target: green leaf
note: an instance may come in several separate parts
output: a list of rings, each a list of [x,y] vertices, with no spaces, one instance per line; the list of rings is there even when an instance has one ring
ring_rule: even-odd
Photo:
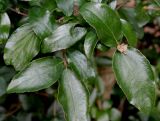
[[[101,43],[98,43],[96,47],[97,49],[103,52],[105,52],[109,50],[111,48],[109,47],[108,47]]]
[[[1,44],[5,43],[9,35],[10,27],[11,25],[9,17],[7,14],[8,13],[3,13],[1,14],[0,12],[0,44]]]
[[[96,31],[100,40],[107,46],[111,47],[115,47],[116,46],[118,42],[121,37],[122,33],[121,32],[121,24],[119,16],[118,16],[114,10],[113,10],[108,6],[104,4],[99,3],[95,3],[89,2],[91,3],[87,3],[81,7],[80,12],[83,17],[87,22],[88,23],[94,28],[95,28]]]
[[[122,27],[122,31],[127,40],[129,45],[134,46],[136,46],[137,42],[136,34],[132,27],[128,22],[123,19],[121,19]]]
[[[120,16],[129,22],[132,26],[133,27],[135,32],[136,32],[136,34],[139,39],[143,38],[144,34],[143,27],[141,26],[140,28],[139,23],[136,16],[137,16],[136,10],[133,8],[122,8],[119,10],[119,14],[122,15]]]
[[[101,0],[89,0],[92,2],[97,2],[101,3],[103,1]]]
[[[88,112],[88,99],[85,88],[81,82],[82,81],[78,80],[76,76],[71,70],[67,69],[63,72],[62,78],[59,82],[59,92],[58,97],[59,101],[62,105],[65,113],[66,119],[68,121],[89,121],[87,120]]]
[[[68,62],[74,71],[75,71],[79,78],[85,81],[91,79],[96,78],[96,72],[94,68],[92,63],[88,60],[87,59],[85,55],[79,51],[75,51],[71,52],[68,52]]]
[[[95,33],[91,31],[92,32],[88,32],[85,39],[84,44],[84,50],[87,57],[90,58],[93,56],[95,47],[96,47],[97,41],[98,43],[97,37]]]
[[[0,0],[0,13],[1,13],[5,12],[8,7],[9,3],[9,0]]]
[[[85,0],[56,0],[58,8],[60,8],[66,16],[71,16],[73,12],[74,8],[74,5],[78,5],[79,8],[83,3],[84,5]]]
[[[73,8],[74,0],[56,0],[58,8],[62,9],[63,13],[68,16],[71,16],[73,12]]]
[[[47,88],[56,82],[59,78],[63,69],[63,62],[61,59],[57,58],[45,57],[46,58],[42,58],[35,60],[29,64],[26,68],[15,76],[10,83],[7,89],[7,92],[10,93],[15,93],[32,92]]]
[[[113,0],[113,1],[109,3],[109,5],[114,11],[116,8],[117,4],[117,0]]]
[[[52,17],[51,13],[49,11],[45,11],[41,16],[37,16],[37,17],[33,15],[35,17],[36,17],[31,24],[32,24],[33,28],[32,26],[34,32],[35,32],[38,37],[42,40],[46,37],[47,37],[52,34],[52,32],[55,27],[54,28],[55,24],[55,19],[53,18]]]
[[[0,97],[6,93],[7,83],[7,81],[2,77],[0,77]]]
[[[68,48],[73,45],[78,41],[82,39],[82,38],[86,33],[87,32],[85,28],[79,27],[73,27],[77,24],[73,23],[70,23],[62,25],[55,30],[53,31],[52,35],[47,38],[46,37],[42,44],[42,52],[44,53],[53,52],[64,49]]]
[[[160,8],[160,1],[158,0],[154,0],[154,1]]]
[[[117,81],[121,89],[122,89],[130,103],[134,105],[140,110],[145,113],[150,113],[153,107],[154,107],[156,95],[155,92],[155,85],[153,72],[150,65],[149,61],[136,49],[129,47],[125,54],[121,53],[117,51],[114,55],[113,60],[113,69],[117,79]]]
[[[41,42],[35,34],[32,28],[29,24],[26,24],[20,27],[12,34],[7,43],[4,50],[4,59],[6,64],[9,65],[13,65],[16,70],[20,70],[28,64],[32,59],[34,57],[37,55],[40,49],[40,44]]]
[[[12,65],[16,68],[14,69],[18,70],[18,71],[22,69],[38,54],[40,50],[40,46],[41,42],[44,38],[52,33],[52,30],[54,25],[52,22],[51,17],[51,13],[48,11],[46,11],[41,17],[37,17],[37,19],[32,21],[30,21],[30,23],[25,24],[17,29],[11,36],[8,41],[5,47],[4,54],[4,59],[7,65]]]

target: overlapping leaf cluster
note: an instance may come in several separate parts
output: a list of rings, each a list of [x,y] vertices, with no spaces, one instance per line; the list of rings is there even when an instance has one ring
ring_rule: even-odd
[[[97,64],[95,60],[96,50],[105,51],[113,48],[115,51],[111,61],[113,70],[116,78],[117,83],[125,95],[128,101],[142,112],[147,115],[153,112],[155,106],[156,96],[156,79],[149,61],[147,59],[136,47],[139,39],[142,39],[144,35],[143,28],[149,21],[152,21],[152,16],[157,17],[157,13],[153,11],[145,12],[144,6],[147,5],[148,7],[153,6],[159,7],[160,3],[156,0],[152,2],[144,3],[138,0],[136,1],[136,5],[132,8],[124,5],[125,1],[115,0],[111,1],[103,0],[55,0],[21,0],[21,2],[17,1],[15,4],[19,7],[19,3],[29,4],[27,10],[22,8],[11,8],[13,3],[7,4],[0,4],[1,9],[2,7],[7,6],[0,14],[0,43],[2,47],[4,64],[13,66],[17,74],[13,77],[8,85],[3,83],[3,77],[1,82],[4,87],[0,87],[4,90],[1,95],[6,94],[5,89],[9,93],[16,93],[33,92],[48,88],[54,84],[58,84],[56,99],[62,105],[65,115],[65,120],[70,121],[89,121],[93,119],[100,121],[104,121],[111,120],[115,121],[120,119],[114,119],[113,113],[119,113],[118,111],[113,109],[108,113],[102,113],[99,117],[97,109],[94,109],[95,98],[102,96],[103,90],[103,85],[97,71]],[[9,10],[21,15],[20,21],[18,24],[12,27]],[[94,96],[95,89],[97,94]]]

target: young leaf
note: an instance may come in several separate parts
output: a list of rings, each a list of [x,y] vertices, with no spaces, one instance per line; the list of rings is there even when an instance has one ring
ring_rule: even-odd
[[[80,78],[83,80],[86,80],[91,79],[96,77],[96,72],[91,62],[88,60],[87,59],[85,55],[78,51],[72,51],[74,52],[69,52],[68,55],[68,61],[73,70],[74,70],[79,77]]]
[[[85,88],[81,82],[82,81],[78,80],[76,76],[71,70],[67,69],[63,72],[62,78],[59,82],[59,92],[58,97],[59,101],[62,105],[65,113],[66,119],[68,121],[89,121],[87,120],[88,112],[88,99]]]
[[[8,13],[3,13],[1,14],[0,12],[0,44],[1,44],[5,43],[9,35],[10,27],[11,25],[10,20],[7,14]]]
[[[5,47],[4,52],[4,59],[6,64],[9,65],[13,65],[16,70],[20,70],[28,64],[32,59],[34,57],[37,55],[40,49],[40,44],[41,42],[35,34],[32,28],[29,24],[25,24],[17,29],[12,35],[9,39]]]
[[[42,58],[35,60],[29,64],[26,68],[15,76],[10,83],[7,90],[8,93],[19,93],[28,92],[32,92],[47,88],[56,82],[59,78],[63,69],[63,62],[60,58],[56,58],[46,57],[44,58]]]
[[[83,17],[87,22],[88,23],[94,28],[95,28],[99,38],[105,45],[110,47],[114,47],[116,46],[118,42],[121,37],[122,33],[121,32],[121,24],[120,19],[114,10],[113,10],[108,6],[104,4],[99,3],[94,3],[92,2],[84,4],[80,10],[80,12]]]
[[[96,34],[92,32],[89,32],[86,36],[84,43],[84,50],[87,57],[90,58],[93,56],[94,50],[97,43],[98,42]]]
[[[123,19],[121,19],[122,27],[122,31],[127,40],[129,45],[132,46],[136,46],[137,42],[136,34],[132,27],[128,22]]]
[[[45,53],[50,52],[54,52],[60,50],[65,49],[71,46],[81,39],[86,33],[87,32],[86,29],[85,29],[81,27],[73,27],[77,24],[73,23],[67,23],[69,24],[65,24],[59,27],[55,30],[53,31],[52,35],[45,39],[42,44],[42,52]]]
[[[150,65],[149,61],[136,49],[129,47],[125,54],[117,51],[114,56],[113,59],[113,69],[117,79],[117,81],[121,89],[122,89],[130,103],[134,105],[140,110],[143,112],[147,113],[151,112],[152,108],[154,107],[156,94],[155,93],[155,85],[153,72]]]

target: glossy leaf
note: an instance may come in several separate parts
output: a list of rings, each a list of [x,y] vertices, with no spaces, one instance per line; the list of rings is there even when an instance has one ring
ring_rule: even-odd
[[[131,25],[126,21],[122,19],[121,18],[122,26],[122,31],[127,40],[129,45],[134,46],[136,46],[137,42],[136,34]]]
[[[11,25],[10,20],[7,14],[8,13],[3,13],[1,14],[0,12],[0,44],[5,43],[9,35],[10,27]]]
[[[70,16],[72,15],[73,9],[74,0],[66,0],[68,1],[64,0],[56,0],[57,4],[57,5],[61,10],[62,8],[62,12],[63,11],[65,15]]]
[[[60,8],[66,16],[71,16],[73,12],[74,8],[74,5],[77,5],[79,8],[83,3],[84,5],[85,0],[56,0],[58,8]]]
[[[11,36],[8,41],[5,47],[4,54],[4,59],[6,64],[8,65],[12,65],[14,66],[16,70],[20,70],[28,64],[32,59],[34,57],[37,55],[40,49],[40,44],[41,42],[35,34],[32,28],[29,24],[25,24],[17,29]]]
[[[113,1],[109,3],[109,5],[114,11],[116,8],[117,4],[117,0],[113,0]]]
[[[94,68],[92,63],[88,60],[87,59],[85,55],[79,51],[72,51],[74,52],[69,52],[68,55],[68,61],[73,70],[74,70],[79,77],[80,78],[83,80],[86,80],[91,79],[96,77],[96,72]]]
[[[125,94],[130,103],[134,105],[140,110],[143,112],[148,113],[150,113],[154,106],[155,102],[155,85],[153,72],[150,65],[148,60],[136,49],[129,47],[125,54],[121,53],[117,51],[114,56],[113,59],[113,69],[117,79],[118,84]]]
[[[52,35],[45,39],[42,44],[42,52],[45,53],[49,52],[53,52],[64,49],[68,48],[73,45],[83,37],[86,33],[86,29],[85,29],[81,27],[73,27],[77,24],[73,23],[67,23],[69,24],[65,24],[59,27],[55,30],[53,31]]]
[[[113,10],[108,6],[104,4],[99,3],[95,3],[89,2],[91,3],[87,3],[81,7],[80,12],[83,17],[87,22],[88,23],[95,29],[96,29],[96,31],[100,40],[107,46],[113,47],[117,45],[118,42],[121,37],[121,24],[119,16],[118,16],[114,10]]]
[[[18,71],[25,67],[33,58],[34,57],[38,54],[40,50],[40,46],[41,42],[44,38],[52,33],[53,26],[54,26],[53,22],[51,18],[51,13],[48,11],[46,11],[42,16],[35,18],[37,19],[30,18],[30,23],[25,24],[17,29],[11,36],[8,41],[5,47],[4,54],[4,59],[7,65],[12,65],[16,68],[14,69],[18,70]]]
[[[8,93],[15,93],[32,92],[47,88],[56,82],[59,78],[63,69],[63,62],[61,59],[57,58],[45,57],[46,58],[42,58],[35,60],[31,63],[22,71],[15,76],[10,83],[7,90]]]
[[[31,23],[33,27],[32,27],[34,32],[35,32],[38,37],[42,40],[46,37],[47,37],[52,34],[53,28],[54,30],[54,24],[55,26],[54,21],[55,23],[54,19],[49,11],[44,11],[46,12],[42,13],[42,15],[37,17],[35,16],[33,17],[36,17],[33,22]]]
[[[138,26],[140,25],[139,24],[136,15],[137,17],[137,14],[134,8],[121,8],[119,11],[119,13],[122,17],[123,18],[129,22],[132,26],[133,27],[135,32],[136,32],[136,34],[139,39],[143,38],[144,34],[143,28]]]
[[[58,97],[59,101],[62,105],[65,113],[66,119],[68,121],[89,121],[87,120],[88,112],[88,100],[85,88],[81,82],[71,70],[67,69],[63,72],[62,78],[59,82],[59,92]]]
[[[89,32],[86,36],[84,43],[84,50],[87,57],[90,58],[93,56],[95,47],[98,41],[97,38],[96,34],[92,32]]]

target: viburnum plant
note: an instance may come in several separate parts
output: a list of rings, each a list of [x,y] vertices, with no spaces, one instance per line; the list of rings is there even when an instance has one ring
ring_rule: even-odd
[[[48,88],[58,82],[58,89],[57,100],[62,106],[65,113],[65,119],[68,121],[89,121],[91,117],[90,113],[92,105],[89,97],[95,86],[100,92],[101,80],[97,70],[97,64],[95,60],[97,50],[102,51],[107,51],[112,48],[115,51],[112,57],[112,67],[117,83],[125,95],[128,101],[138,109],[146,114],[151,113],[155,105],[156,97],[156,85],[154,73],[149,61],[147,59],[136,47],[137,43],[144,36],[143,26],[150,22],[154,18],[160,14],[156,11],[147,9],[160,7],[160,3],[158,0],[146,1],[137,0],[135,4],[131,7],[126,5],[128,1],[113,0],[19,0],[26,4],[26,8],[16,8],[11,5],[10,1],[0,0],[0,7],[1,11],[0,16],[0,42],[3,53],[3,58],[6,65],[12,65],[17,73],[12,79],[7,87],[7,93],[18,93],[33,92]],[[21,16],[20,21],[11,23],[12,21],[8,15],[9,11],[13,11]]]

